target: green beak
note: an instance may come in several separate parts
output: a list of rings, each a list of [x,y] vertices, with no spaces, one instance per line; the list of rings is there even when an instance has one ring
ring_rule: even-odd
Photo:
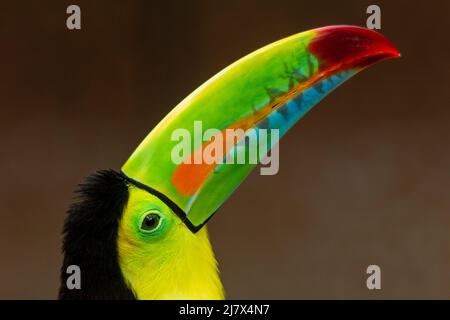
[[[198,231],[226,200],[255,167],[256,163],[196,163],[195,156],[205,151],[212,142],[202,140],[202,133],[211,128],[223,133],[228,129],[241,129],[245,131],[253,129],[279,130],[278,137],[270,134],[265,146],[267,151],[308,111],[330,92],[359,71],[378,61],[399,57],[399,52],[385,37],[371,30],[349,26],[333,26],[303,32],[271,44],[248,55],[221,71],[197,89],[172,110],[148,135],[122,167],[123,174],[133,183],[157,195],[173,209],[193,232]],[[174,161],[173,153],[179,146],[180,140],[174,138],[180,130],[188,134],[193,151],[184,155],[181,163]],[[245,139],[227,140],[227,146],[223,148],[223,158],[235,154]],[[203,132],[197,129],[200,120]]]

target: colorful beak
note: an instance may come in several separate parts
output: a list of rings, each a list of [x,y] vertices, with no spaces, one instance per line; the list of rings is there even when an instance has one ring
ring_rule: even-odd
[[[252,129],[279,129],[278,137],[269,134],[269,141],[266,146],[266,152],[308,111],[330,92],[359,71],[376,62],[401,56],[394,45],[379,33],[364,28],[349,26],[333,26],[308,31],[289,37],[269,45],[250,54],[227,67],[198,88],[177,106],[155,127],[134,152],[122,168],[122,172],[135,184],[157,195],[173,209],[193,232],[198,231],[226,200],[255,167],[255,163],[227,163],[226,157],[236,153],[244,138],[239,138],[223,143],[223,163],[197,162],[196,157],[201,154],[228,129],[241,129],[247,132]],[[180,136],[174,132],[186,132],[193,151],[184,155],[181,163],[173,160],[173,152],[179,148]],[[209,129],[216,129],[214,138],[203,142],[203,134]],[[197,130],[200,122],[202,130]]]

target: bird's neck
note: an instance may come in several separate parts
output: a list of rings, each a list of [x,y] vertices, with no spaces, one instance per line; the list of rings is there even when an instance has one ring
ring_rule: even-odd
[[[210,243],[206,227],[205,227],[194,235],[186,233],[183,238],[177,241],[180,245],[161,248],[165,253],[158,252],[154,255],[150,255],[144,259],[135,257],[129,254],[120,254],[128,249],[120,245],[119,240],[119,251],[121,269],[128,284],[138,299],[224,299],[224,294],[217,267],[217,263]]]

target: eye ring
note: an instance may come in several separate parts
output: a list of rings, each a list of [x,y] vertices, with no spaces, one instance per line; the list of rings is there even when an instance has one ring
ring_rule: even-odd
[[[151,211],[143,215],[143,217],[140,222],[139,230],[144,233],[149,234],[149,233],[153,233],[159,229],[162,223],[163,218],[161,216],[158,211]]]

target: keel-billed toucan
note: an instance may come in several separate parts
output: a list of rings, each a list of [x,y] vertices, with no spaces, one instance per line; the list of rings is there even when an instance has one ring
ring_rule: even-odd
[[[280,137],[325,96],[346,80],[369,65],[386,59],[399,57],[399,53],[392,43],[375,31],[353,26],[333,26],[303,32],[273,43],[248,55],[227,67],[198,88],[170,112],[148,135],[118,172],[110,170],[97,172],[80,185],[77,200],[69,209],[64,228],[63,250],[64,254],[59,297],[63,299],[223,299],[224,294],[215,259],[204,225],[255,167],[254,163],[237,164],[197,163],[189,161],[195,153],[203,150],[208,144],[194,146],[184,162],[176,164],[170,156],[177,142],[171,137],[174,131],[181,128],[195,136],[194,122],[201,121],[204,129],[278,129]],[[67,269],[72,264],[81,269],[81,289],[67,288],[66,281],[69,276]],[[224,149],[225,154],[232,152],[240,141],[235,141]],[[270,141],[269,148],[278,141]]]

